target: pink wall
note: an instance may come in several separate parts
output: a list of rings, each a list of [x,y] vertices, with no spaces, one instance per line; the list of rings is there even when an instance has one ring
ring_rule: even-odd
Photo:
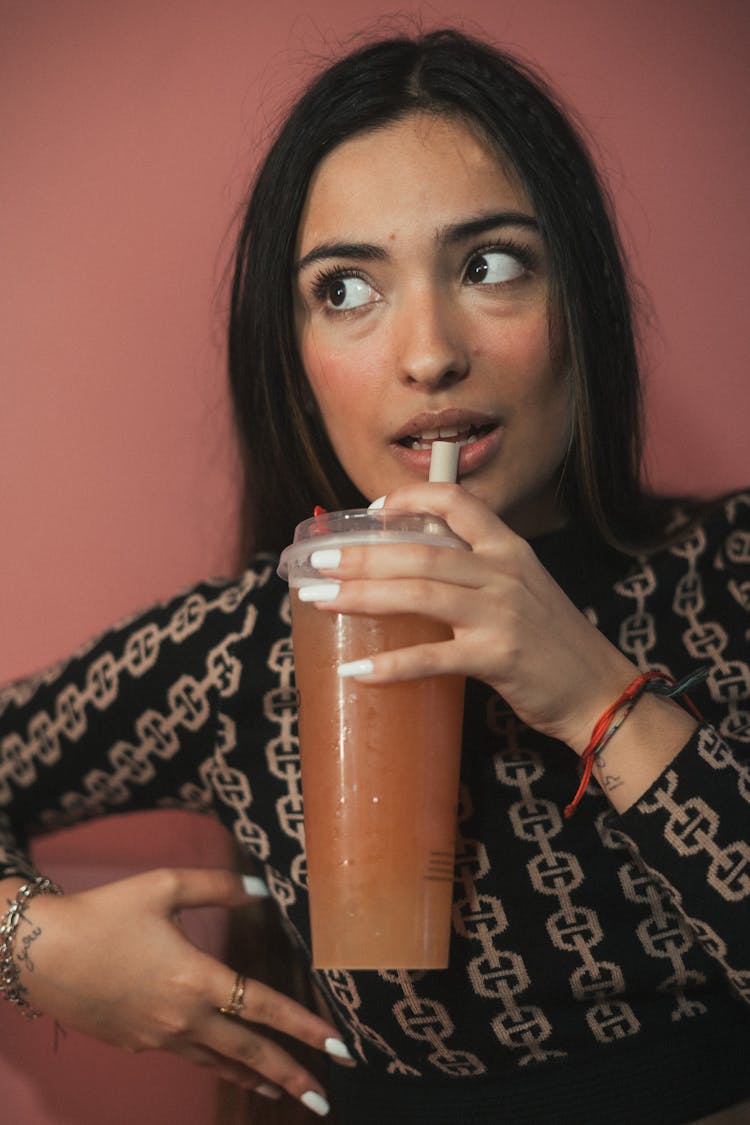
[[[235,475],[223,383],[223,305],[219,295],[234,219],[255,156],[288,88],[297,86],[317,57],[394,6],[374,0],[318,0],[312,16],[303,0],[231,0],[98,4],[91,0],[0,1],[0,136],[3,379],[0,418],[0,525],[3,529],[0,680],[19,675],[60,656],[120,615],[229,564]],[[627,5],[596,0],[432,1],[422,8],[426,25],[462,17],[544,67],[594,132],[621,211],[636,270],[651,295],[657,326],[649,335],[652,477],[664,487],[710,491],[747,483],[750,386],[745,367],[749,157],[746,136],[750,10],[744,0],[632,0]],[[5,1011],[0,1018],[2,1084],[20,1122],[207,1121],[210,1088],[198,1077],[194,1095],[180,1064],[124,1057],[77,1041],[52,1057],[47,1025],[27,1026]],[[73,886],[149,860],[148,854],[132,857],[129,830],[92,828],[101,865],[93,872],[83,861],[77,832],[46,848],[43,859]],[[222,862],[225,841],[202,823],[178,830],[169,818],[159,822],[163,844],[191,862]],[[99,1115],[87,1059],[123,1115]],[[73,1063],[67,1087],[61,1063]]]

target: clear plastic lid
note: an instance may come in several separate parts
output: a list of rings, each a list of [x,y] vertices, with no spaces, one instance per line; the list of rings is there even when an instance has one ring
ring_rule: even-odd
[[[453,532],[441,517],[427,513],[418,513],[381,508],[377,509],[354,509],[323,513],[304,521],[297,526],[292,543],[282,551],[277,572],[281,578],[291,582],[315,577],[318,573],[310,563],[310,556],[314,551],[324,548],[341,548],[347,546],[407,542],[423,542],[435,546],[464,549],[469,549],[467,543]]]

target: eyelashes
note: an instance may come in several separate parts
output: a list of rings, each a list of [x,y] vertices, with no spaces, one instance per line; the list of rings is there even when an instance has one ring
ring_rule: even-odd
[[[472,249],[465,259],[460,274],[462,285],[502,288],[518,284],[539,270],[542,254],[529,244],[511,239],[501,239]],[[315,304],[321,306],[327,314],[340,316],[353,313],[380,300],[380,294],[364,271],[355,267],[335,265],[318,269],[309,283],[310,294]],[[502,258],[508,259],[504,264]]]
[[[322,269],[316,273],[311,283],[311,292],[317,301],[324,302],[333,296],[332,290],[336,287],[337,283],[343,287],[347,281],[359,281],[362,287],[372,288],[364,274],[356,269],[349,267],[331,267]]]
[[[513,239],[506,239],[501,241],[496,241],[474,249],[469,256],[464,271],[465,275],[473,261],[486,255],[493,254],[500,254],[505,255],[516,260],[524,271],[531,273],[536,272],[540,265],[541,256],[535,248],[528,244],[514,241]]]

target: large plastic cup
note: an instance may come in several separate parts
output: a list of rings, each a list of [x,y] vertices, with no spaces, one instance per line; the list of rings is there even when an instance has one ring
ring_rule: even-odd
[[[337,676],[337,665],[388,650],[451,638],[451,628],[418,612],[378,617],[337,614],[298,600],[300,586],[322,580],[309,561],[314,550],[363,544],[425,542],[449,549],[467,548],[442,519],[431,515],[368,509],[326,513],[297,526],[293,543],[282,554],[278,573],[289,581],[297,689],[313,967],[322,968],[375,969],[388,968],[421,969],[448,967],[464,684],[463,676],[441,676],[379,686]]]

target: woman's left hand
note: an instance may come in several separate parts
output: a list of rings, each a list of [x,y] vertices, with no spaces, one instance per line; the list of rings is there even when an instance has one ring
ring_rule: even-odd
[[[471,552],[420,545],[404,545],[344,548],[338,567],[321,572],[326,579],[341,582],[335,598],[317,603],[321,610],[374,615],[418,612],[451,625],[454,639],[382,653],[372,659],[372,673],[359,677],[369,682],[387,682],[448,673],[472,676],[492,686],[523,721],[546,735],[562,740],[581,754],[597,717],[639,672],[575,607],[538,560],[529,544],[509,529],[489,508],[458,485],[432,483],[400,488],[387,496],[386,507],[439,514],[471,547]]]

